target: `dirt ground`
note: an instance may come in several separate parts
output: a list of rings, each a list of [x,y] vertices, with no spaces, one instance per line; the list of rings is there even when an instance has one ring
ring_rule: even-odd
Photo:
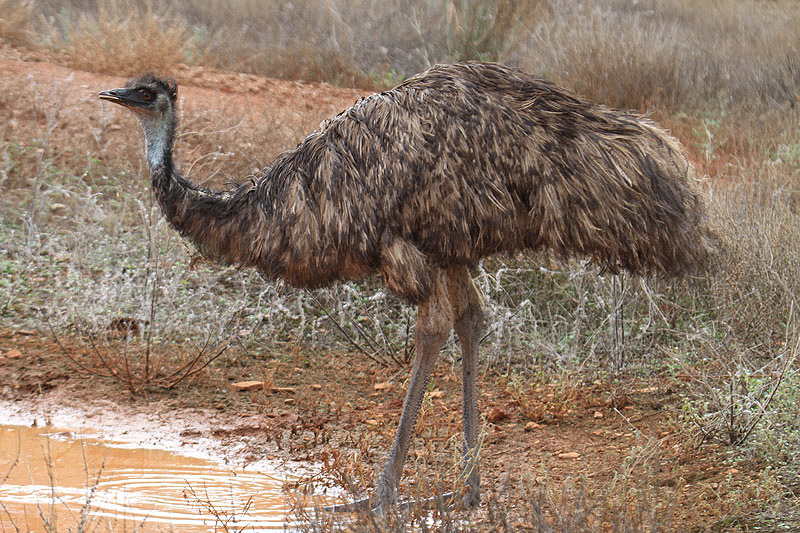
[[[143,412],[153,419],[181,420],[180,438],[188,444],[202,436],[230,446],[231,460],[254,461],[264,457],[305,462],[318,472],[317,483],[335,483],[334,470],[370,476],[385,460],[401,408],[409,369],[381,368],[359,353],[310,353],[299,346],[261,366],[233,366],[201,374],[202,379],[172,390],[153,390],[135,397],[118,382],[86,374],[71,364],[63,349],[78,355],[86,349],[84,339],[61,338],[59,346],[49,332],[0,328],[0,396],[42,424],[48,421],[46,411],[68,406],[82,412],[88,421],[101,412]],[[626,484],[631,487],[646,477],[651,505],[668,515],[672,530],[704,530],[759,496],[746,493],[762,473],[754,469],[726,464],[724,450],[708,445],[696,448],[679,422],[681,377],[641,379],[626,377],[590,382],[573,376],[519,382],[491,371],[481,376],[480,409],[487,423],[480,461],[486,501],[502,502],[510,509],[522,509],[526,488],[561,488],[566,480],[583,480],[593,490]],[[361,95],[359,91],[181,66],[174,71],[188,115],[194,110],[231,105],[239,109],[279,109],[289,131],[349,106]],[[459,447],[460,415],[460,368],[456,363],[443,359],[437,368],[432,389],[425,402],[402,488],[405,494],[415,494],[414,480],[420,472],[432,484],[440,474],[443,483],[452,482],[453,458]],[[101,120],[96,92],[121,85],[122,79],[69,69],[27,52],[1,47],[0,64],[4,86],[56,88],[74,104],[67,107],[87,120]],[[23,130],[31,115],[0,107],[8,136]],[[236,392],[231,384],[248,379],[265,381],[260,391]],[[55,133],[56,142],[69,142],[70,120]],[[127,133],[108,128],[119,144],[128,142]],[[486,503],[475,516],[487,516]],[[516,526],[526,527],[522,513]]]
[[[145,396],[134,396],[119,383],[80,372],[66,358],[62,348],[47,332],[6,330],[0,333],[0,352],[18,351],[19,356],[0,358],[0,394],[18,405],[17,411],[41,426],[66,408],[86,424],[111,422],[123,425],[132,413],[145,412],[156,430],[159,420],[181,423],[171,426],[188,446],[201,437],[219,441],[217,452],[238,465],[264,458],[307,465],[316,483],[335,483],[340,478],[323,465],[339,465],[354,478],[369,476],[383,464],[401,410],[407,369],[380,368],[358,353],[279,353],[273,362],[244,374],[229,369],[227,376],[205,374],[204,381],[170,391],[150,390]],[[490,373],[481,377],[481,412],[488,417],[480,463],[485,493],[514,508],[523,494],[522,488],[559,487],[567,478],[600,488],[627,482],[633,488],[645,473],[653,491],[649,503],[654,509],[668,503],[675,531],[696,526],[700,531],[720,517],[720,507],[713,505],[721,490],[733,490],[759,473],[723,465],[724,452],[709,446],[694,448],[676,422],[679,401],[674,382],[624,379],[606,383],[571,381],[568,377],[549,383],[514,388],[506,377]],[[429,483],[436,484],[435,475],[442,475],[442,483],[453,482],[453,453],[457,450],[460,427],[460,369],[442,361],[435,372],[432,390],[422,409],[416,444],[405,471],[404,494],[415,494],[414,480],[418,470],[425,472]],[[266,383],[259,391],[235,392],[232,383],[255,378]],[[74,357],[86,343],[60,338]]]

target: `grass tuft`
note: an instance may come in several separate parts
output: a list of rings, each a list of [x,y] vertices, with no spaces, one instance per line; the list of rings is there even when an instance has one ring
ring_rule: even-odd
[[[72,6],[50,17],[52,28],[45,39],[52,48],[64,54],[69,65],[82,70],[124,76],[131,76],[145,72],[168,72],[176,63],[185,62],[192,47],[191,31],[185,21],[175,15],[171,8],[161,3],[156,8],[153,3],[133,4],[119,0],[111,0],[107,2],[99,2],[96,10],[80,10]]]
[[[0,0],[0,39],[4,40],[13,45],[19,45],[23,46],[30,45],[35,42],[35,38],[30,34],[30,29],[34,13],[34,2],[31,0]]]

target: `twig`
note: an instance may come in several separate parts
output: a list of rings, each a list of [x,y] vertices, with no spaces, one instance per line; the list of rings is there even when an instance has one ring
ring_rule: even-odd
[[[63,353],[70,361],[81,369],[88,373],[102,377],[114,377],[113,373],[106,374],[95,369],[88,367],[74,357],[67,349],[65,345],[61,342],[60,338],[56,333],[48,317],[44,317],[46,321],[55,341],[59,346]]]
[[[105,465],[108,454],[108,450],[107,448],[104,455],[88,494],[86,500],[82,506],[79,515],[81,518],[78,531],[86,531],[87,522],[89,518],[91,509],[91,503],[96,493],[100,480],[102,474],[105,468]],[[88,481],[89,467],[85,452],[85,447],[82,442],[81,452],[84,465],[84,471],[87,476],[87,485]]]
[[[766,410],[773,399],[776,392],[782,383],[784,379],[786,371],[790,363],[795,361],[800,345],[800,339],[799,337],[792,352],[792,357],[784,359],[784,363],[779,375],[777,381],[772,388],[769,395],[764,403],[761,407],[759,414],[754,419],[748,427],[739,443],[745,442],[757,425],[763,418],[766,414]]]
[[[205,338],[204,344],[195,357],[170,374],[164,377],[164,381],[169,381],[174,375],[183,374],[165,387],[169,390],[173,388],[177,384],[186,379],[199,373],[211,363],[222,355],[238,338],[234,337],[234,339],[228,342],[213,356],[209,358],[198,368],[193,367],[202,359],[211,343],[211,331]],[[241,309],[232,314],[228,322],[224,325],[223,330],[228,329],[237,316],[241,311]],[[229,335],[229,339],[234,335]]]
[[[333,317],[329,311],[315,295],[311,293],[309,293],[311,297],[318,306],[334,325],[358,350],[369,358],[383,367],[388,367],[387,363],[377,358],[365,350]]]
[[[209,358],[198,368],[189,370],[171,383],[165,388],[172,389],[176,385],[182,381],[188,378],[197,374],[203,370],[214,361],[218,358],[231,346],[232,342],[228,342],[215,356]]]

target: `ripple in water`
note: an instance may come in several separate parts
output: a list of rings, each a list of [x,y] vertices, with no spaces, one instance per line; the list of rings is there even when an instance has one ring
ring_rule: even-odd
[[[48,525],[55,530],[75,530],[85,516],[90,530],[117,530],[123,527],[140,531],[213,531],[224,521],[233,530],[259,530],[282,529],[286,527],[293,502],[284,492],[282,482],[274,476],[246,470],[234,471],[208,460],[183,456],[163,450],[135,448],[47,428],[0,426],[0,481],[6,478],[0,487],[0,523],[11,522],[20,529],[43,529]]]

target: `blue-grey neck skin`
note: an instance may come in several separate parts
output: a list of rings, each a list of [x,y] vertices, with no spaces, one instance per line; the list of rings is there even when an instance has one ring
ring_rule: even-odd
[[[146,150],[148,164],[151,169],[160,166],[172,166],[172,145],[174,130],[174,126],[167,121],[161,123],[145,120],[141,120],[145,134]]]
[[[172,168],[172,149],[175,127],[175,111],[169,99],[164,95],[160,95],[156,105],[153,111],[133,108],[134,113],[139,120],[143,129],[145,140],[145,145],[148,164],[151,171],[156,167]]]

